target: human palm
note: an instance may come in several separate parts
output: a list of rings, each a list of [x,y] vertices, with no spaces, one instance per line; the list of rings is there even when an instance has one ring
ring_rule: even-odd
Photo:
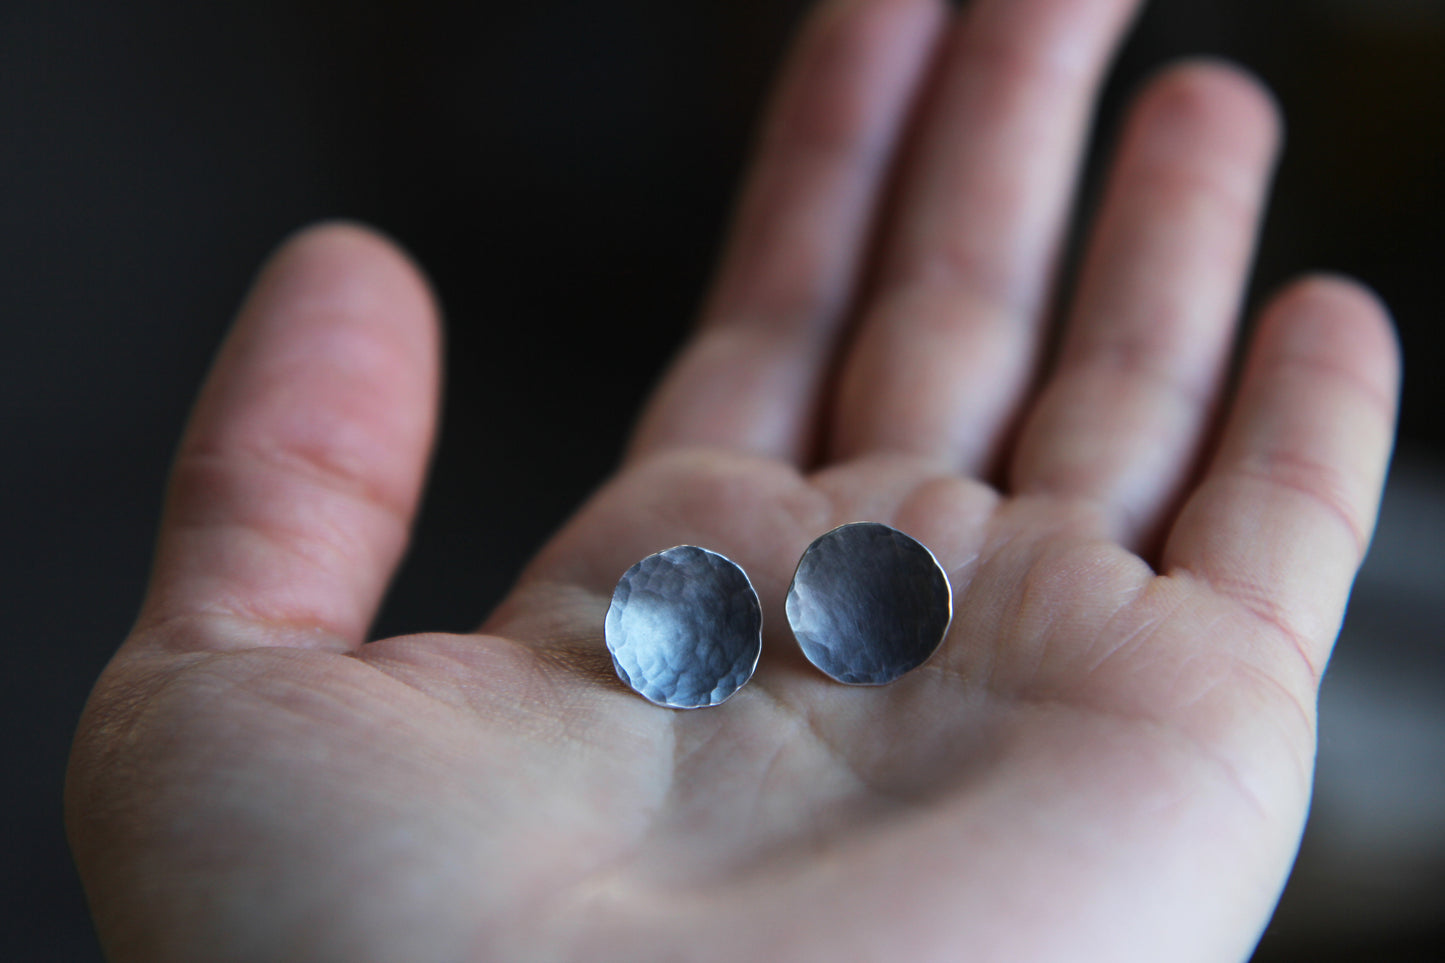
[[[362,640],[410,525],[434,420],[436,332],[429,298],[415,271],[386,243],[352,226],[313,229],[284,247],[259,281],[201,399],[177,461],[152,588],[135,631],[100,681],[78,735],[67,796],[71,835],[103,939],[116,960],[1232,959],[1246,954],[1269,912],[1296,845],[1311,785],[1315,689],[1371,526],[1392,430],[1396,354],[1381,310],[1347,281],[1316,279],[1293,286],[1265,311],[1236,391],[1223,406],[1224,367],[1274,145],[1273,111],[1253,83],[1222,65],[1192,64],[1160,76],[1141,97],[1124,135],[1049,377],[1036,379],[1051,277],[1094,87],[1133,6],[1124,0],[980,0],[955,18],[931,0],[853,0],[824,6],[803,36],[776,103],[728,257],[700,326],[649,404],[623,466],[543,550],[478,633]],[[798,556],[818,533],[857,519],[888,522],[926,543],[951,575],[956,615],[946,641],[926,665],[887,687],[842,687],[808,665],[785,628],[782,599]],[[765,650],[755,679],[721,708],[682,712],[651,706],[616,680],[600,632],[616,578],[641,556],[684,542],[719,550],[744,566],[762,599]]]

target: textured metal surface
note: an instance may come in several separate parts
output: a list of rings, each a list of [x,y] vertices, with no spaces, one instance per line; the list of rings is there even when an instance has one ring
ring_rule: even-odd
[[[945,572],[927,548],[906,534],[880,523],[862,522],[839,527],[813,541],[800,561],[786,599],[786,613],[794,634],[807,658],[833,679],[849,684],[878,685],[890,682],[926,661],[943,640],[952,618],[951,589]]]
[[[692,546],[679,546],[643,559],[621,576],[605,620],[605,638],[619,677],[648,700],[671,708],[697,708],[721,704],[752,677],[761,652],[761,612],[758,597],[745,573],[736,563],[715,552]]]

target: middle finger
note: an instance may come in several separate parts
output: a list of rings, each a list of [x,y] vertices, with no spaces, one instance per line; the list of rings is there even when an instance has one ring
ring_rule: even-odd
[[[876,293],[841,372],[830,455],[841,460],[881,451],[923,456],[956,470],[981,472],[993,461],[1032,376],[1053,273],[1100,81],[1138,0],[977,0],[962,12],[931,96],[919,118],[921,133],[903,175],[893,221],[886,226]]]

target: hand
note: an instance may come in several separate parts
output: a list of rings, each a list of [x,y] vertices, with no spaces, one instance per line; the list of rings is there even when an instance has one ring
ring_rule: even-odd
[[[177,459],[151,588],[137,626],[99,682],[76,741],[67,796],[70,833],[103,940],[115,960],[1225,960],[1245,957],[1268,916],[1293,856],[1310,792],[1316,689],[1372,526],[1392,435],[1398,358],[1383,309],[1349,281],[1318,278],[1295,283],[1263,311],[1236,390],[1225,398],[1226,365],[1278,134],[1274,107],[1256,83],[1225,65],[1195,63],[1164,72],[1141,94],[1124,131],[1055,359],[1038,381],[1055,264],[1097,87],[1134,6],[1130,0],[978,0],[957,16],[938,0],[846,0],[824,4],[806,29],[778,94],[732,244],[702,322],[646,410],[624,465],[543,550],[478,634],[363,639],[408,534],[435,421],[438,346],[435,313],[419,273],[386,242],[354,226],[314,228],[288,243],[262,274],[206,385]],[[813,536],[861,518],[891,523],[925,542],[950,572],[958,613],[948,639],[927,665],[886,688],[831,683],[799,657],[781,610],[790,571]],[[759,588],[767,632],[756,678],[723,707],[684,713],[653,707],[616,681],[600,633],[616,578],[643,555],[683,542],[707,546],[738,560]]]

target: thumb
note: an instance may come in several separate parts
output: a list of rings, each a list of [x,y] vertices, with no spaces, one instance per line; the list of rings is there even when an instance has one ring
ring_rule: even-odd
[[[129,646],[209,650],[281,644],[346,649],[360,645],[408,539],[436,427],[440,331],[434,300],[419,270],[392,244],[360,226],[332,224],[307,229],[285,243],[264,268],[244,305],[201,394],[175,460],[149,594]],[[224,623],[226,631],[204,630]]]

